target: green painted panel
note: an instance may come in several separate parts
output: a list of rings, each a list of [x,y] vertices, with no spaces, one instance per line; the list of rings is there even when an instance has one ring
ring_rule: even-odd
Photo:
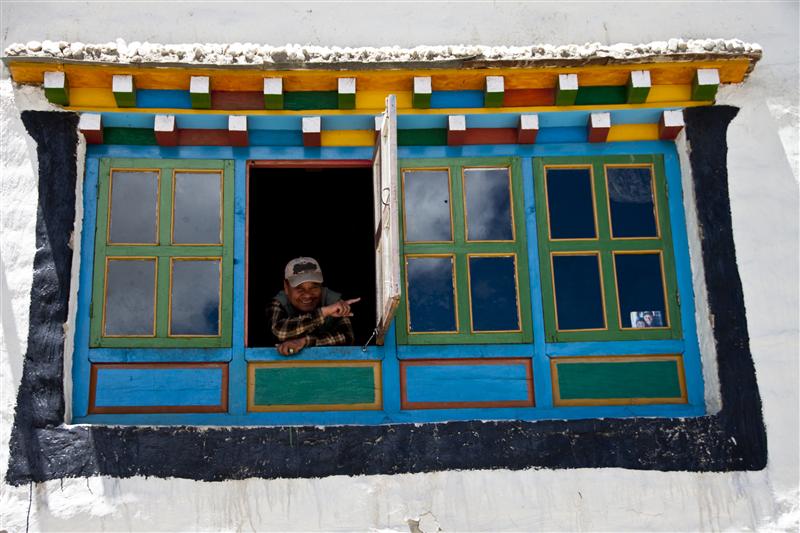
[[[294,91],[294,92],[284,92],[284,109],[289,110],[306,110],[339,109],[339,98],[338,91]]]
[[[599,362],[571,363],[557,363],[559,389],[562,400],[629,398],[681,398],[680,370],[676,360],[664,361]]]
[[[425,109],[430,108],[431,104],[431,93],[414,93],[412,97],[412,107],[420,109]]]
[[[586,87],[579,87],[574,105],[602,105],[623,104],[627,102],[627,90],[625,86],[590,86]]]
[[[104,144],[135,145],[157,145],[154,130],[149,128],[128,128],[108,127],[103,129],[103,138]]]
[[[440,146],[447,145],[447,129],[398,129],[398,146]]]
[[[328,405],[345,404],[372,403],[376,401],[376,394],[373,367],[352,367],[340,366],[334,367],[259,368],[255,369],[255,381],[254,404],[259,405],[307,405],[324,404]]]

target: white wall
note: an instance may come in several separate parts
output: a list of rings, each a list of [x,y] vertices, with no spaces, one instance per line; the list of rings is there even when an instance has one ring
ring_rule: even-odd
[[[619,470],[487,471],[323,479],[201,483],[179,480],[101,478],[57,481],[17,488],[0,485],[0,529],[25,529],[31,490],[31,530],[316,530],[408,530],[408,519],[420,520],[421,530],[608,530],[789,529],[798,527],[798,253],[798,3],[721,4],[489,3],[474,4],[414,3],[334,5],[308,2],[289,4],[225,3],[69,3],[33,4],[6,1],[0,4],[0,45],[44,39],[90,42],[124,39],[157,42],[257,42],[273,44],[363,45],[583,43],[589,41],[637,43],[671,38],[732,37],[762,44],[765,56],[744,86],[723,88],[718,101],[743,108],[729,129],[729,178],[735,242],[747,309],[750,336],[768,431],[769,463],[765,471],[722,474],[661,473]],[[0,304],[2,336],[0,347],[0,475],[5,476],[11,421],[26,344],[36,210],[36,149],[19,122],[19,109],[47,106],[27,91],[13,93],[9,80],[1,81],[2,175],[0,182]]]

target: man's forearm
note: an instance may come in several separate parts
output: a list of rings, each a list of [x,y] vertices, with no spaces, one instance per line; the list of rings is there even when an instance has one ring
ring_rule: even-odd
[[[324,322],[324,318],[321,311],[319,310],[293,318],[287,318],[284,312],[280,309],[273,309],[272,314],[271,327],[273,335],[281,342],[312,333],[314,329],[320,327]]]

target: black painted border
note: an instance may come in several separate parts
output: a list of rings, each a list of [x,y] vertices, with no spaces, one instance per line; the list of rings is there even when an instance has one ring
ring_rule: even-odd
[[[476,421],[415,425],[201,429],[192,427],[152,427],[64,426],[63,356],[64,352],[63,324],[67,317],[72,251],[69,247],[75,212],[77,116],[67,113],[26,111],[21,120],[38,144],[39,176],[39,203],[28,343],[12,433],[7,481],[14,485],[57,478],[102,475],[115,477],[148,476],[214,480],[251,478],[304,478],[337,475],[388,474],[462,469],[589,468],[615,467],[669,471],[730,471],[763,469],[767,460],[766,434],[749,342],[741,282],[737,269],[728,195],[726,129],[739,109],[723,106],[686,109],[685,118],[700,228],[709,306],[713,316],[723,408],[717,415],[686,419],[650,418],[523,422],[519,421],[482,422]]]

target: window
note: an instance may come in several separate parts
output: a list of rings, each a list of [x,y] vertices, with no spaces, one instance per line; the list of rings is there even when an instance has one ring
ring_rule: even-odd
[[[487,343],[518,343],[531,341],[528,270],[519,161],[515,159],[402,160],[400,167],[402,210],[402,242],[401,277],[406,285],[403,300],[398,311],[398,342],[411,344]]]
[[[681,329],[664,171],[662,157],[637,155],[588,158],[560,157],[534,159],[535,190],[546,338],[548,342],[602,340],[636,340],[681,339]]]
[[[231,162],[202,160],[101,159],[99,173],[93,292],[91,308],[91,347],[225,347],[231,345],[231,313],[233,234],[232,214],[233,167]]]

